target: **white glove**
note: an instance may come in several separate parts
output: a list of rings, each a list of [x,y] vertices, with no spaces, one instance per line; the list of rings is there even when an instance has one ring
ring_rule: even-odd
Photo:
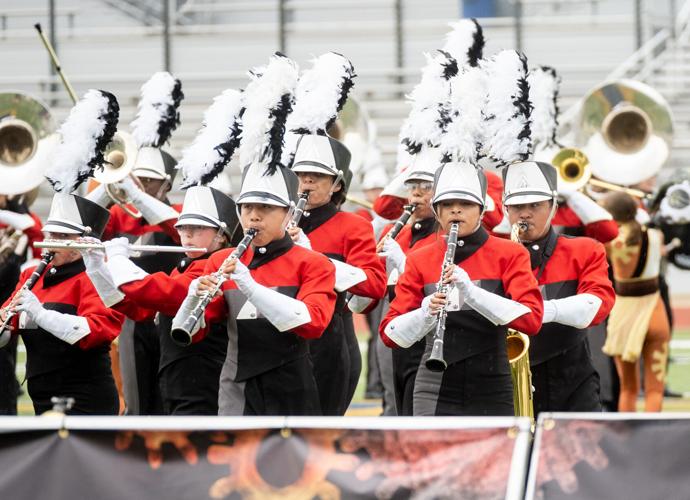
[[[431,314],[429,306],[433,294],[423,298],[420,308],[414,310],[396,317],[386,325],[384,331],[385,335],[402,348],[408,348],[425,336],[433,327],[437,321],[437,316]]]
[[[0,209],[0,223],[13,227],[18,230],[23,231],[35,225],[35,221],[30,215],[17,213],[9,210]]]
[[[199,283],[199,278],[195,278],[190,284],[186,296],[172,321],[172,330],[175,330],[184,324],[194,310],[198,305],[202,299],[197,294],[197,290]],[[205,317],[202,315],[189,334],[189,338],[173,335],[172,340],[179,345],[185,346],[190,345],[193,337],[201,328],[205,326]]]
[[[394,269],[397,269],[398,273],[402,274],[405,268],[406,260],[405,254],[400,246],[393,238],[385,237],[382,251],[378,254],[386,258],[386,271],[389,276]]]
[[[251,275],[249,270],[243,263],[238,261],[234,270],[230,277],[237,285],[240,290],[262,315],[281,332],[288,331],[311,321],[309,310],[304,302],[287,296],[257,283]]]
[[[456,266],[453,273],[453,280],[460,293],[464,296],[464,302],[495,325],[504,325],[509,323],[521,316],[530,312],[530,309],[518,302],[508,299],[487,291],[478,286],[473,283],[466,272],[461,267]]]
[[[117,288],[127,283],[140,280],[148,276],[147,272],[140,268],[129,259],[129,241],[125,237],[120,237],[104,242],[105,250],[107,258],[107,267],[109,276],[112,277],[114,286]]]
[[[152,225],[156,225],[168,220],[178,219],[179,213],[172,207],[139,189],[130,177],[127,177],[119,183],[120,187],[126,192],[132,203],[142,214],[148,223]]]
[[[18,311],[22,311],[40,327],[62,340],[72,345],[90,333],[90,328],[86,319],[82,317],[45,309],[33,293],[29,290],[23,290],[19,297],[19,303],[16,308]]]
[[[88,200],[93,202],[99,205],[104,208],[108,208],[113,202],[109,195],[106,192],[104,184],[100,184],[85,196]]]
[[[580,219],[584,225],[596,222],[603,221],[612,220],[611,214],[605,209],[583,193],[578,191],[574,191],[567,196],[567,204],[571,209]],[[558,194],[563,194],[560,190]]]
[[[86,268],[86,272],[102,301],[107,307],[111,307],[124,299],[124,294],[119,291],[105,262],[106,253],[104,249],[86,249],[80,251]],[[100,243],[100,240],[93,238],[82,238],[87,243]]]
[[[600,308],[602,301],[599,297],[588,293],[583,293],[561,299],[548,300],[544,301],[544,310],[543,323],[554,322],[580,329],[588,327],[596,315]]]
[[[298,234],[297,239],[294,243],[302,247],[310,250],[312,249],[310,240],[308,237],[300,227]]]

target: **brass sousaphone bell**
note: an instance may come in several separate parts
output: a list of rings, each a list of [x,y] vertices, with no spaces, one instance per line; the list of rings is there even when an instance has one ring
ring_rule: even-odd
[[[130,134],[118,130],[115,134],[112,140],[106,147],[104,155],[105,160],[101,168],[97,168],[94,173],[95,180],[104,185],[105,191],[114,203],[119,204],[127,214],[137,219],[143,216],[138,210],[132,210],[129,206],[131,202],[124,191],[115,185],[130,175],[139,188],[143,190],[141,184],[135,176],[131,174],[136,161],[138,150],[135,142],[133,138]]]
[[[36,197],[39,185],[44,181],[44,173],[59,138],[54,132],[55,128],[54,122],[48,107],[38,99],[19,92],[2,92],[0,96],[0,179],[0,194],[11,196],[25,196],[28,205]]]

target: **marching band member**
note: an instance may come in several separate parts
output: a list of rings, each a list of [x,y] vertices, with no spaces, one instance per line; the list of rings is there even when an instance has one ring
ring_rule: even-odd
[[[338,209],[344,200],[352,175],[349,169],[350,152],[342,143],[326,135],[329,124],[335,120],[338,110],[344,105],[354,74],[351,63],[343,56],[333,53],[328,53],[317,58],[312,69],[303,74],[298,85],[295,110],[288,120],[288,127],[294,134],[299,134],[291,169],[299,179],[299,193],[309,193],[304,217],[300,220],[299,227],[289,231],[295,240],[329,257],[336,267],[336,288],[338,299],[332,320],[323,336],[310,342],[309,348],[321,400],[321,409],[325,415],[344,415],[354,394],[361,370],[361,357],[351,314],[345,303],[345,292],[375,299],[381,298],[385,291],[385,270],[375,252],[374,236],[370,226],[363,224],[360,216]]]
[[[619,411],[635,411],[637,396],[640,390],[639,371],[639,358],[641,353],[644,360],[644,377],[645,411],[661,411],[662,407],[670,331],[669,323],[659,291],[659,274],[663,248],[663,236],[660,230],[642,227],[635,219],[638,207],[637,203],[629,194],[612,192],[605,197],[602,203],[613,215],[620,228],[619,236],[606,246],[613,271],[616,302],[610,314],[607,329],[607,339],[602,351],[614,358],[620,380]]]
[[[441,308],[448,307],[444,356],[448,366],[445,372],[432,372],[421,362],[415,381],[413,415],[513,415],[512,384],[505,347],[506,327],[518,329],[529,335],[536,334],[541,324],[542,308],[540,293],[530,269],[528,252],[516,244],[489,235],[480,223],[486,194],[486,180],[482,172],[467,162],[442,166],[437,175],[432,202],[441,230],[447,232],[453,222],[459,224],[457,249],[453,264],[444,270],[441,281],[454,284],[450,295],[435,292],[446,249],[446,241],[440,239],[409,254],[396,288],[396,295],[380,328],[382,339],[389,347],[407,348],[426,336],[427,340],[425,360],[432,348],[431,336],[427,335],[433,328]]]
[[[297,69],[294,62],[277,53],[258,77],[255,71],[244,95],[246,108],[240,150],[240,161],[245,167],[240,194],[236,200],[243,229],[256,231],[251,244],[239,259],[227,259],[234,250],[224,250],[214,253],[207,261],[204,278],[190,286],[190,293],[173,321],[173,331],[182,323],[200,300],[198,294],[204,294],[218,282],[214,274],[219,270],[230,279],[222,284],[220,294],[206,309],[203,321],[206,325],[226,321],[229,340],[227,354],[220,381],[219,410],[220,415],[317,415],[321,413],[319,397],[308,348],[308,339],[319,338],[332,318],[335,303],[335,279],[333,266],[326,257],[295,244],[285,230],[291,206],[297,199],[297,180],[293,172],[280,167],[281,142],[273,139],[282,135],[291,97],[297,78]],[[203,335],[207,327],[197,324],[200,333],[193,333],[195,338]]]
[[[75,414],[117,414],[119,403],[110,365],[109,346],[121,329],[123,316],[105,306],[85,273],[79,252],[66,249],[48,253],[39,267],[25,270],[12,298],[5,302],[0,316],[4,320],[18,312],[11,320],[14,331],[21,334],[27,350],[27,370],[28,390],[37,415],[52,408],[51,398],[55,396],[74,398],[74,405],[69,412]],[[111,139],[117,125],[118,107],[116,99],[107,92],[91,90],[75,106],[60,130],[62,140],[46,175],[56,191],[47,221],[43,228],[46,237],[52,239],[75,239],[84,235],[101,236],[109,216],[108,211],[84,198],[67,193],[76,188],[103,160],[102,150]],[[82,135],[88,130],[88,138]]]
[[[230,160],[239,142],[240,118],[243,108],[241,92],[229,89],[217,97],[205,113],[203,126],[191,146],[185,149],[179,164],[184,176],[182,188],[188,186],[180,216],[175,225],[182,244],[189,247],[206,248],[206,253],[188,252],[169,275],[162,272],[148,274],[127,258],[127,239],[119,238],[106,243],[108,261],[105,265],[96,257],[91,270],[87,260],[87,271],[105,302],[117,302],[112,306],[136,320],[151,319],[158,313],[158,334],[160,345],[160,356],[158,378],[164,413],[172,415],[218,415],[219,378],[226,354],[228,339],[224,323],[212,324],[203,340],[190,345],[179,345],[170,336],[172,319],[182,303],[192,280],[201,276],[208,258],[213,252],[229,246],[239,225],[235,204],[228,196],[213,188],[201,185],[212,182]],[[125,297],[120,296],[108,283],[113,283]]]
[[[110,209],[111,217],[103,235],[103,241],[125,236],[130,242],[157,245],[169,245],[177,243],[179,237],[173,226],[178,219],[180,206],[170,204],[167,198],[177,172],[174,158],[160,148],[167,142],[179,123],[178,107],[183,97],[180,81],[167,72],[157,72],[142,87],[137,117],[132,123],[132,136],[137,145],[136,158],[131,173],[142,185],[142,191],[129,176],[117,184],[126,194],[131,203],[141,214],[142,218],[133,218],[121,205],[113,205]],[[127,320],[118,341],[121,371],[127,414],[162,414],[162,403],[158,383],[160,348],[155,322],[149,319],[135,322]],[[179,255],[172,253],[151,253],[138,258],[133,261],[148,273],[162,272],[167,274],[173,270],[179,261]],[[102,184],[89,194],[88,198],[102,206],[108,206],[110,200]]]
[[[511,225],[523,225],[524,229],[518,233],[519,242],[523,244],[530,254],[531,267],[541,289],[544,300],[543,325],[538,335],[530,339],[529,355],[534,391],[533,397],[535,414],[545,411],[601,411],[599,391],[599,377],[593,365],[587,339],[587,327],[603,322],[613,306],[615,298],[613,288],[609,280],[606,253],[602,244],[593,239],[558,236],[550,224],[557,205],[557,174],[553,166],[541,162],[527,161],[509,165],[503,172],[505,189],[503,202]]]

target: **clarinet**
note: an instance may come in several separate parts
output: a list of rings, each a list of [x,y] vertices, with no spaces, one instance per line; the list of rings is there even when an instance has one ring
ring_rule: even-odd
[[[447,302],[439,313],[433,340],[432,350],[428,358],[425,362],[426,368],[433,372],[442,372],[447,368],[447,364],[443,356],[444,341],[447,313]],[[454,263],[454,258],[457,245],[457,240],[459,224],[454,222],[451,226],[448,236],[447,243],[447,247],[442,268],[441,277],[437,286],[437,293],[442,293],[447,294],[450,288],[449,284],[444,284],[443,281],[445,273]]]
[[[215,286],[201,297],[199,302],[191,312],[184,320],[181,325],[177,326],[173,325],[170,335],[175,342],[184,346],[191,344],[194,328],[204,314],[205,310],[215,296],[220,290],[227,278],[222,274],[221,269],[228,263],[240,259],[248,248],[254,238],[258,233],[257,229],[250,228],[246,233],[244,237],[231,254],[222,263],[221,268],[213,274],[218,280]]]
[[[413,204],[409,204],[404,206],[404,210],[402,215],[398,218],[389,232],[388,231],[378,243],[384,239],[389,238],[394,240],[405,225],[406,225],[417,206]]]
[[[54,257],[54,252],[46,252],[42,254],[42,259],[33,272],[24,284],[15,294],[10,301],[6,309],[8,312],[6,318],[0,326],[0,335],[4,334],[7,328],[8,329],[13,317],[18,313],[14,311],[9,310],[14,307],[19,297],[24,290],[31,290],[42,275]]]
[[[308,201],[310,191],[305,191],[299,194],[299,199],[295,207],[290,221],[287,228],[297,227],[304,213],[306,205]]]

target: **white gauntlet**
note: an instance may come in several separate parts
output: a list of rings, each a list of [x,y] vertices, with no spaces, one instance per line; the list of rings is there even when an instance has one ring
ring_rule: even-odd
[[[338,292],[343,292],[367,279],[365,272],[359,268],[335,259],[330,259],[335,267],[335,290]]]
[[[249,270],[243,263],[238,261],[234,270],[230,277],[237,285],[240,290],[262,315],[281,332],[287,331],[310,322],[311,318],[307,306],[303,302],[280,293],[257,283],[250,274]]]
[[[177,219],[180,215],[175,209],[163,202],[139,189],[129,177],[120,182],[120,186],[125,190],[133,204],[141,213],[148,223],[152,225],[156,225],[169,220]]]
[[[565,298],[544,301],[544,312],[543,323],[554,322],[580,329],[585,328],[589,326],[599,310],[602,303],[602,299],[592,294],[584,293]]]
[[[434,327],[438,317],[431,314],[429,308],[429,304],[433,294],[424,298],[420,308],[414,310],[396,317],[385,327],[384,331],[385,335],[402,348],[408,348],[425,336]]]
[[[33,293],[29,290],[23,290],[20,296],[20,302],[16,309],[25,312],[28,317],[34,321],[36,325],[60,339],[72,345],[90,333],[90,328],[87,321],[84,317],[67,314],[45,309]]]

